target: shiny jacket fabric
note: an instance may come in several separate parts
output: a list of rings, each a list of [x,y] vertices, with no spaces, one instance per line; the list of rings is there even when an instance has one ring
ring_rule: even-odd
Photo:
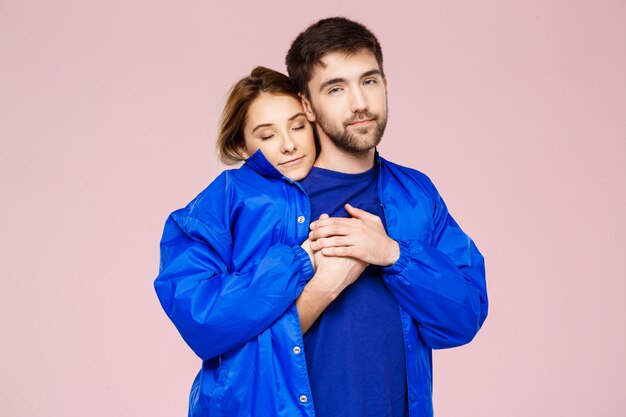
[[[162,240],[160,273],[155,282],[155,288],[162,306],[186,342],[204,362],[192,386],[189,411],[190,417],[243,416],[314,417],[314,410],[295,300],[314,272],[309,257],[299,245],[307,238],[310,219],[309,199],[299,184],[281,175],[258,151],[239,169],[225,171],[186,207],[172,213],[166,222]],[[377,155],[376,160],[380,167],[378,193],[385,215],[388,234],[400,244],[400,257],[394,265],[383,268],[384,280],[399,304],[405,343],[409,409],[411,417],[432,416],[432,349],[455,347],[470,342],[486,319],[488,306],[483,258],[472,241],[453,220],[431,181],[422,173],[387,161]]]

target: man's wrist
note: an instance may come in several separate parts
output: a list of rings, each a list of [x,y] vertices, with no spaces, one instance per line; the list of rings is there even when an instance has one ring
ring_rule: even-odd
[[[399,251],[399,257],[392,265],[382,267],[383,272],[387,274],[396,274],[400,273],[404,270],[408,263],[411,256],[411,251],[410,247],[407,242],[400,240],[394,242],[398,243]],[[413,246],[416,242],[412,242]]]
[[[395,264],[396,262],[400,257],[400,247],[397,241],[390,239],[391,241],[389,246],[388,255],[386,256],[386,260],[384,265],[381,266],[385,267],[389,267]]]

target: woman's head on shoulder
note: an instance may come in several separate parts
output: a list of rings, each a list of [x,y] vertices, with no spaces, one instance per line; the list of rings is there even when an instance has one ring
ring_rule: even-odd
[[[217,150],[220,160],[226,164],[234,164],[244,160],[259,150],[274,167],[285,176],[293,180],[300,180],[308,174],[317,156],[314,129],[307,119],[298,93],[287,76],[279,72],[260,66],[253,69],[249,75],[241,79],[232,87],[221,117],[217,146]]]

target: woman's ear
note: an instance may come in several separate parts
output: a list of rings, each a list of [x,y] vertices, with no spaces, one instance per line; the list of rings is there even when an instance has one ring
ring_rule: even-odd
[[[245,159],[249,158],[250,154],[246,151],[245,146],[240,146],[237,150],[238,153]]]
[[[303,93],[298,93],[299,96],[301,100],[302,105],[304,109],[305,114],[310,123],[315,123],[316,120],[315,115],[312,110],[312,107],[310,102]]]

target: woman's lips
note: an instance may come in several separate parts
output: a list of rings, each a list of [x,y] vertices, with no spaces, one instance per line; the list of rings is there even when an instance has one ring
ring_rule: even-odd
[[[296,165],[302,161],[304,157],[305,156],[303,156],[289,160],[285,162],[279,163],[279,166],[291,166]]]

